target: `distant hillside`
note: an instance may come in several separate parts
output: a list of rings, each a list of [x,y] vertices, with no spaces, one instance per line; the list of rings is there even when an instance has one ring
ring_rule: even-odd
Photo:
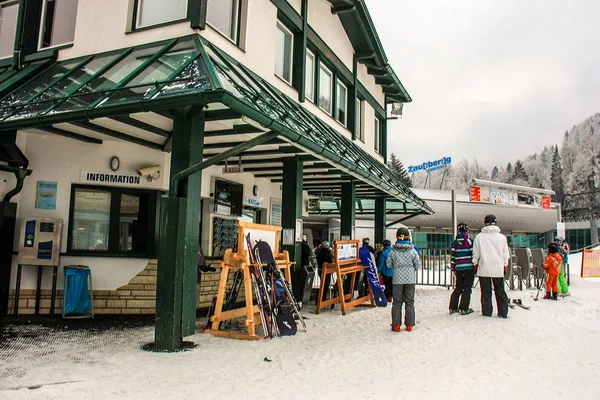
[[[600,211],[600,113],[596,113],[566,132],[562,144],[548,144],[540,152],[529,156],[522,160],[517,160],[504,166],[497,166],[489,173],[480,166],[476,159],[470,161],[465,159],[459,161],[456,166],[431,173],[427,183],[425,173],[413,174],[413,187],[429,187],[434,188],[467,190],[474,178],[495,180],[494,181],[554,190],[556,194],[552,200],[562,203],[566,210],[591,208],[595,211]]]

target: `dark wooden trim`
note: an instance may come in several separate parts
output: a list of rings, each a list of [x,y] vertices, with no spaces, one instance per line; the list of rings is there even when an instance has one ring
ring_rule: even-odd
[[[41,126],[36,129],[46,132],[85,142],[95,144],[102,144],[103,142],[102,140],[75,133],[51,126]]]
[[[71,121],[70,124],[94,131],[109,136],[140,145],[158,150],[162,150],[163,145],[152,142],[142,139],[127,135],[123,133],[98,125],[89,122],[79,121]]]
[[[155,126],[136,119],[132,118],[128,116],[115,116],[110,118],[114,120],[131,126],[132,126],[167,138],[171,136],[171,133]]]

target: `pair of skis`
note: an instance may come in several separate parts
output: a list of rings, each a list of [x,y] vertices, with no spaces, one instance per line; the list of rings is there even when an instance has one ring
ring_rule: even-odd
[[[512,303],[511,300],[510,298],[508,304],[511,309],[518,307],[522,308],[526,310],[530,310],[531,307],[530,306],[526,306],[523,304],[521,299],[512,299]]]
[[[222,311],[227,311],[233,309],[237,301],[238,294],[243,282],[243,270],[236,270],[233,275],[233,280],[232,285],[229,291],[227,292],[225,300],[225,304]],[[210,329],[211,325],[211,318],[214,314],[216,303],[217,296],[215,295],[212,300],[207,313],[207,319],[206,324],[201,328],[206,329]],[[227,325],[229,321],[225,324]]]
[[[289,283],[285,279],[275,260],[271,249],[268,243],[259,241],[253,248],[249,233],[245,236],[251,264],[251,272],[258,305],[262,320],[265,337],[293,335],[297,332],[296,317],[300,322],[306,332],[306,326],[299,309],[298,304],[294,297]],[[267,264],[264,267],[255,264]]]

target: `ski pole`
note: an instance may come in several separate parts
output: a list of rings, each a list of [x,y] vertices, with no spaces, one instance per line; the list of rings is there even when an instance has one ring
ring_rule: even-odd
[[[534,297],[534,301],[538,301],[540,291],[546,278],[546,274],[544,272],[544,278],[543,276],[541,284],[538,285],[538,289],[535,299]]]

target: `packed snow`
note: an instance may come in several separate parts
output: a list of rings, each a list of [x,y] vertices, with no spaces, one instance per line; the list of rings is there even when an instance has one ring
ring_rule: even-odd
[[[0,376],[0,399],[107,399],[116,398],[139,399],[324,399],[336,398],[369,399],[456,399],[475,398],[498,399],[599,399],[600,393],[600,280],[577,278],[577,257],[572,257],[571,296],[558,301],[544,300],[534,301],[536,290],[512,291],[508,296],[521,299],[532,309],[511,308],[508,319],[482,317],[480,313],[478,286],[474,289],[471,305],[477,312],[466,316],[447,314],[450,291],[443,288],[419,287],[416,295],[417,324],[413,331],[396,333],[390,330],[390,308],[352,308],[347,316],[342,316],[339,306],[316,315],[312,304],[305,307],[308,332],[300,330],[296,336],[254,342],[220,338],[199,332],[191,338],[198,346],[193,350],[172,354],[151,353],[139,350],[139,344],[153,338],[153,326],[128,330],[120,341],[110,340],[107,334],[93,334],[88,342],[64,342],[57,351],[47,352],[40,348],[23,349],[22,355],[10,354],[11,350],[0,346]],[[66,354],[78,354],[78,364],[73,363]]]

